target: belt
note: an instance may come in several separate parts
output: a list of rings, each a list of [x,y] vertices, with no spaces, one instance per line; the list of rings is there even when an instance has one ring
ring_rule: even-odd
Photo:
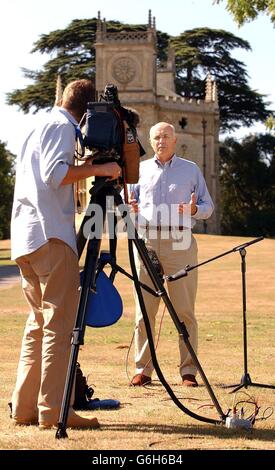
[[[163,226],[159,225],[155,226],[152,226],[148,224],[144,228],[147,230],[156,231],[160,232],[161,231],[167,231],[171,232],[176,231],[183,231],[188,229],[187,227],[183,226]]]

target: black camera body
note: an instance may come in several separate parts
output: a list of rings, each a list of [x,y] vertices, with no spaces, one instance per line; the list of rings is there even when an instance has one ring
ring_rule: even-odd
[[[83,140],[83,145],[93,152],[95,163],[104,163],[108,161],[116,161],[125,171],[123,172],[127,183],[137,183],[139,176],[139,159],[145,153],[138,139],[136,128],[139,121],[139,117],[137,113],[129,109],[122,107],[119,100],[117,86],[110,84],[105,87],[104,94],[100,97],[100,101],[88,103],[86,117],[85,132]]]
[[[91,150],[96,149],[98,152],[103,154],[114,151],[119,154],[121,153],[122,139],[121,131],[118,118],[115,111],[115,107],[113,103],[105,102],[89,102],[87,108],[85,134],[84,137],[84,146]]]

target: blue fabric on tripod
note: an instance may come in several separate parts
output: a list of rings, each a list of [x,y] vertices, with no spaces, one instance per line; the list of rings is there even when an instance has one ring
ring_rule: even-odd
[[[111,409],[116,409],[120,407],[120,402],[119,400],[111,399],[102,399],[104,400],[96,399],[90,399],[87,405],[87,409],[91,410],[100,409],[110,410]]]
[[[96,293],[90,292],[88,300],[86,322],[86,326],[97,327],[104,327],[109,326],[117,322],[122,315],[123,305],[121,297],[112,282],[102,270],[96,280]],[[82,284],[83,270],[80,274],[81,285]]]

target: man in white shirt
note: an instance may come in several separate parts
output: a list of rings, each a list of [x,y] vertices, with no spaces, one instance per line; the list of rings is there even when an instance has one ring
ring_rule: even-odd
[[[150,129],[150,142],[155,153],[154,157],[141,163],[139,180],[137,184],[132,186],[130,203],[142,224],[147,226],[146,237],[147,249],[155,251],[161,263],[166,275],[171,275],[188,265],[197,265],[197,246],[196,241],[192,234],[191,229],[198,219],[206,219],[211,216],[214,208],[212,200],[207,189],[205,181],[197,165],[190,161],[175,156],[176,137],[174,128],[170,123],[160,122]],[[180,320],[184,322],[189,334],[189,340],[196,354],[198,339],[197,322],[194,314],[197,285],[197,273],[194,269],[188,276],[168,284],[168,290],[171,301]],[[151,357],[142,313],[139,306],[137,296],[135,296],[136,306],[135,352],[136,374],[130,383],[136,387],[151,382],[151,376],[153,369]],[[193,387],[198,385],[196,379],[196,368],[181,336],[179,340],[180,362],[179,370],[183,385]],[[143,290],[145,304],[150,322],[153,337],[154,337],[155,321],[160,299],[155,297]],[[150,279],[143,264],[137,255],[137,267],[139,279],[142,283],[151,285]]]
[[[12,257],[17,263],[21,271],[23,292],[30,307],[30,314],[27,320],[23,338],[16,383],[12,398],[12,418],[15,424],[38,424],[42,430],[57,425],[69,359],[71,340],[78,304],[79,273],[74,220],[75,209],[73,191],[73,182],[92,176],[104,176],[115,180],[120,174],[120,168],[115,162],[102,165],[92,165],[89,160],[80,166],[74,166],[74,158],[76,127],[86,110],[88,102],[94,100],[94,90],[91,80],[77,80],[68,84],[64,91],[61,106],[53,109],[43,124],[39,125],[27,138],[17,163],[16,180],[11,225],[11,241]],[[82,428],[94,428],[100,426],[96,418],[84,418],[76,414],[70,406],[67,425],[71,427]]]

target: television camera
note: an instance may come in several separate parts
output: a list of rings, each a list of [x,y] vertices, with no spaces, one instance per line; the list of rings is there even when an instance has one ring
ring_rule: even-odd
[[[112,84],[105,85],[103,94],[98,102],[89,102],[87,108],[86,119],[84,129],[84,135],[81,142],[82,150],[86,148],[91,152],[89,156],[96,163],[104,163],[112,161],[116,161],[122,168],[125,182],[130,184],[137,183],[139,176],[139,160],[145,153],[139,141],[136,128],[139,122],[139,116],[137,112],[131,109],[122,106],[118,97],[118,91],[116,86]]]

